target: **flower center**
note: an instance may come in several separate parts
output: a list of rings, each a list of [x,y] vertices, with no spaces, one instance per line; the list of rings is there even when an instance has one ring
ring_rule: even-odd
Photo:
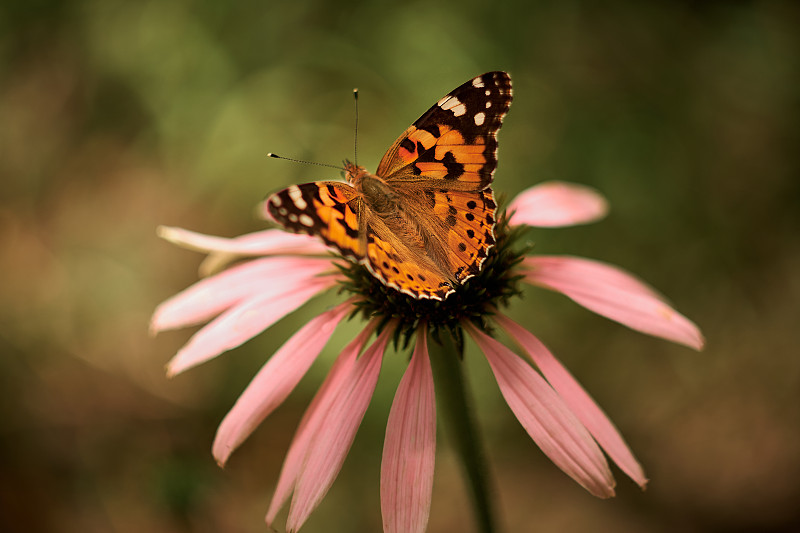
[[[518,287],[520,276],[515,269],[532,246],[523,242],[524,227],[509,227],[504,211],[500,216],[495,227],[496,244],[489,252],[480,272],[476,275],[455,287],[455,291],[443,300],[427,299],[417,299],[385,285],[368,271],[363,265],[348,262],[340,267],[347,278],[341,289],[356,296],[356,306],[365,319],[382,318],[381,326],[393,319],[398,323],[398,339],[409,340],[422,322],[426,322],[435,339],[442,329],[447,330],[458,340],[462,337],[459,325],[468,320],[485,331],[488,326],[486,319],[497,309],[507,306],[510,299],[521,292]]]

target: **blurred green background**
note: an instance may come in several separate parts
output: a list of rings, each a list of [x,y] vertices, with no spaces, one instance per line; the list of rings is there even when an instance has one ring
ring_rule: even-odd
[[[74,0],[9,1],[0,6],[0,530],[11,532],[258,532],[292,433],[331,360],[359,325],[343,327],[300,387],[221,470],[209,454],[216,426],[262,363],[297,327],[337,298],[323,296],[240,349],[169,381],[162,367],[192,332],[147,336],[148,317],[158,303],[194,281],[200,256],[157,240],[154,228],[163,223],[228,237],[261,229],[253,208],[267,193],[292,183],[335,177],[334,171],[266,159],[267,151],[334,164],[352,155],[352,87],[360,87],[360,162],[373,169],[394,138],[443,94],[475,75],[494,69],[511,71],[516,99],[503,129],[495,190],[509,197],[542,180],[561,179],[595,186],[609,197],[612,213],[598,225],[530,232],[539,252],[580,254],[618,264],[651,282],[702,328],[709,343],[701,354],[626,329],[586,311],[559,295],[533,290],[512,311],[558,355],[618,424],[652,480],[644,493],[618,471],[618,498],[598,501],[555,468],[531,442],[503,402],[481,355],[473,348],[466,355],[504,531],[800,531],[800,239],[800,108],[800,8],[794,2],[487,2],[262,2]],[[405,357],[389,357],[373,402],[339,478],[303,531],[380,531],[379,466],[386,417]],[[430,532],[474,531],[462,480],[448,435],[440,430]]]

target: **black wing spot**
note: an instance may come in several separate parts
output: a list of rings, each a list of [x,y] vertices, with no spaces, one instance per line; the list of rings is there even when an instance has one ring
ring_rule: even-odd
[[[408,138],[406,138],[400,143],[400,147],[404,149],[409,152],[413,153],[415,150],[415,143]]]
[[[349,226],[345,223],[340,220],[338,222],[345,232],[347,236],[353,239],[357,239],[360,234],[358,228],[353,228]],[[321,225],[321,220],[320,223]]]
[[[458,163],[452,152],[448,151],[442,159],[441,161],[447,170],[447,174],[445,175],[444,179],[453,180],[457,179],[464,174],[464,164]]]
[[[438,125],[434,124],[426,124],[419,128],[420,129],[426,131],[436,138],[439,138],[441,134]]]

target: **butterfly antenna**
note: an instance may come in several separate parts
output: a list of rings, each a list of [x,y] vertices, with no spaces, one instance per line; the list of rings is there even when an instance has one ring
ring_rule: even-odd
[[[354,145],[354,163],[357,167],[358,160],[357,159],[358,137],[358,89],[354,88],[353,92],[354,96],[355,114],[355,122]]]
[[[270,152],[266,155],[272,158],[290,161],[298,163],[320,166],[324,167],[333,168],[342,171],[345,169],[341,167],[334,165],[302,160],[291,158],[281,156]]]

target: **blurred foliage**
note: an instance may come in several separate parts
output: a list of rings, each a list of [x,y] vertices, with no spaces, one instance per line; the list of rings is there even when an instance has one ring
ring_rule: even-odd
[[[352,155],[353,116],[350,89],[360,87],[360,162],[373,169],[393,139],[441,95],[486,70],[507,69],[514,77],[516,99],[504,127],[496,190],[508,196],[547,178],[590,184],[608,195],[613,213],[599,225],[530,233],[539,252],[580,254],[622,265],[654,284],[705,331],[709,347],[699,354],[633,332],[587,312],[560,296],[533,290],[513,311],[559,355],[618,424],[652,479],[644,494],[620,474],[617,499],[597,501],[552,466],[533,445],[503,403],[477,350],[466,354],[506,531],[795,531],[800,529],[800,359],[800,275],[800,106],[800,9],[795,2],[411,2],[233,1],[11,0],[0,4],[0,432],[0,531],[264,532],[262,519],[292,432],[331,359],[359,325],[344,326],[299,389],[236,454],[226,470],[218,470],[209,453],[216,425],[259,366],[296,328],[334,298],[325,296],[231,354],[168,382],[162,366],[190,332],[147,337],[148,317],[157,303],[193,282],[199,257],[157,240],[154,227],[164,223],[228,237],[261,228],[253,208],[267,193],[291,183],[332,177],[328,170],[266,159],[267,151],[333,164]],[[379,531],[378,475],[385,419],[405,358],[387,358],[378,391],[340,477],[304,531]],[[430,532],[471,531],[464,489],[447,434],[440,434]]]

